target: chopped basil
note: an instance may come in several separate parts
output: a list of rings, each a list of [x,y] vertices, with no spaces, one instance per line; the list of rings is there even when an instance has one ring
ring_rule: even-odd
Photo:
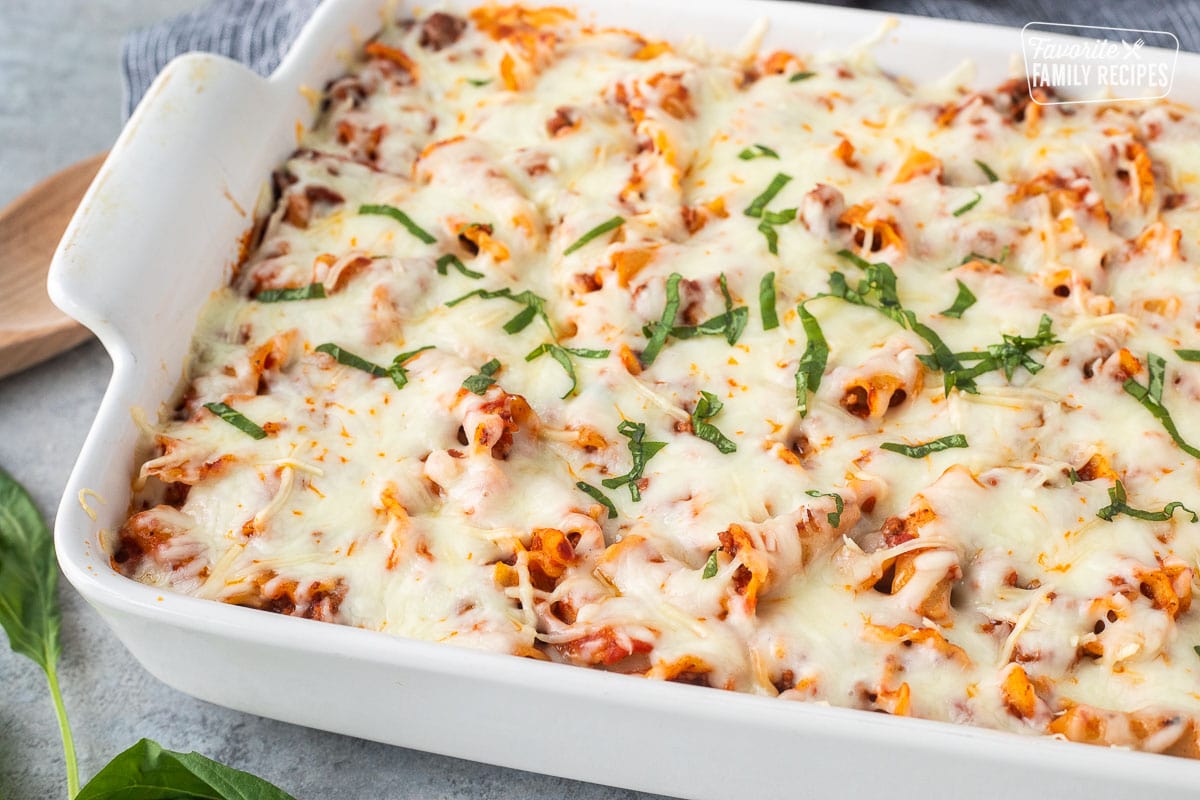
[[[703,568],[701,577],[705,580],[715,577],[719,569],[719,564],[717,555],[721,548],[717,548],[711,552]],[[1200,653],[1200,648],[1197,648],[1197,652]]]
[[[1193,646],[1193,649],[1195,653],[1199,656],[1200,656],[1200,645],[1196,645],[1198,646]]]
[[[322,299],[326,297],[325,289],[322,283],[315,282],[303,287],[262,290],[252,298],[258,302],[265,303],[288,301],[297,301],[313,299]]]
[[[376,204],[368,204],[359,206],[358,213],[365,215],[380,215],[390,217],[398,222],[410,232],[414,237],[427,244],[436,244],[436,238],[416,224],[405,212],[398,208],[390,205]]]
[[[680,304],[678,289],[682,276],[678,273],[672,273],[668,278],[665,285],[666,299],[661,317],[659,322],[649,335],[647,345],[641,355],[642,364],[648,366],[654,362],[665,343],[668,336],[671,332]]]
[[[979,159],[975,159],[974,162],[982,171],[990,183],[994,183],[999,181],[999,177],[989,165]]]
[[[722,273],[717,280],[724,299],[725,311],[695,326],[672,326],[669,330],[669,338],[688,339],[703,335],[723,335],[731,346],[735,344],[743,333],[748,322],[749,310],[746,306],[734,307],[732,298],[728,290],[726,275]],[[647,324],[642,330],[649,340],[656,335],[662,322]]]
[[[767,242],[768,250],[771,254],[778,254],[778,236],[774,226],[794,221],[798,209],[792,208],[777,212],[767,211],[762,212],[762,219],[757,227],[758,231],[763,234]]]
[[[776,310],[775,271],[765,274],[761,281],[759,290],[760,312],[764,331],[779,327],[779,323]]]
[[[1181,360],[1188,362],[1200,362],[1200,350],[1188,349],[1176,349],[1175,353],[1179,356]]]
[[[597,488],[583,481],[578,481],[575,485],[579,489],[604,506],[607,510],[609,520],[617,517],[617,510],[613,502]]]
[[[928,367],[942,370],[945,374],[945,382],[947,389],[955,387],[971,392],[977,392],[973,378],[998,369],[1003,371],[1007,380],[1011,382],[1016,370],[1021,366],[1034,375],[1045,366],[1029,356],[1032,351],[1059,343],[1052,333],[1052,319],[1043,313],[1036,335],[1030,337],[1004,334],[1001,343],[987,346],[986,351],[944,353],[939,357],[936,351],[932,356],[919,355],[918,360]],[[971,367],[966,367],[963,362],[977,362]]]
[[[571,381],[570,387],[562,397],[564,399],[575,393],[577,386],[577,378],[570,355],[586,358],[605,358],[610,354],[610,350],[594,350],[563,347],[555,343],[543,343],[524,357],[527,362],[532,361],[545,354],[549,353],[553,359],[561,365]]]
[[[836,511],[827,513],[827,520],[831,526],[835,529],[840,526],[841,516],[844,510],[844,501],[840,494],[829,492],[821,492],[818,490],[807,490],[806,495],[813,497],[820,497],[824,496],[834,498]]]
[[[468,269],[457,256],[453,254],[444,254],[436,260],[437,273],[444,276],[448,274],[448,266],[452,266],[463,275],[470,278],[477,279],[483,278],[485,274]]]
[[[203,404],[205,408],[229,424],[257,440],[265,439],[268,435],[264,429],[230,406],[222,402],[210,402]]]
[[[1162,391],[1165,373],[1165,361],[1162,357],[1149,352],[1147,357],[1149,374],[1148,385],[1144,387],[1132,378],[1127,379],[1123,385],[1124,390],[1140,402],[1142,406],[1156,418],[1175,442],[1183,451],[1196,458],[1200,458],[1200,450],[1184,441],[1170,414],[1162,402]]]
[[[715,394],[702,390],[700,399],[691,413],[692,432],[699,438],[712,444],[723,454],[729,454],[737,451],[737,445],[727,437],[714,425],[707,421],[717,415],[723,408],[723,404]]]
[[[1115,516],[1122,514],[1146,521],[1166,521],[1170,519],[1176,510],[1182,509],[1186,514],[1190,514],[1192,523],[1200,522],[1200,515],[1188,508],[1178,501],[1169,502],[1161,511],[1148,511],[1134,508],[1128,505],[1125,487],[1121,481],[1117,480],[1112,488],[1108,489],[1110,504],[1102,508],[1097,512],[1097,516],[1106,521],[1111,521]]]
[[[496,383],[494,376],[501,368],[501,364],[497,359],[493,358],[480,367],[479,373],[471,376],[464,380],[462,386],[472,392],[478,395],[483,395],[489,387]]]
[[[961,206],[953,211],[953,216],[957,217],[966,213],[975,207],[982,200],[982,196],[978,191],[974,192],[975,196],[972,200]]]
[[[623,217],[619,216],[615,216],[598,225],[585,233],[564,251],[563,255],[570,255],[584,246],[594,239],[623,225],[625,221]]]
[[[1071,484],[1073,485],[1081,481],[1081,477],[1080,476],[1074,467],[1070,467],[1068,473],[1068,477]]]
[[[891,267],[883,262],[871,263],[847,250],[841,250],[838,255],[849,260],[866,272],[867,277],[859,281],[856,287],[850,287],[844,274],[836,271],[830,275],[830,295],[852,303],[876,309],[903,327],[910,329],[929,344],[932,353],[927,356],[918,356],[925,365],[944,372],[944,387],[946,394],[955,386],[965,391],[976,392],[976,387],[970,379],[957,380],[952,377],[962,370],[962,365],[940,337],[933,329],[917,320],[914,313],[902,307],[898,296],[896,276]]]
[[[1010,251],[1010,245],[1005,245],[1002,250],[999,259],[994,258],[972,251],[965,256],[960,263],[960,266],[976,260],[982,261],[994,264],[1003,264],[1008,258]]]
[[[947,309],[941,312],[941,315],[956,318],[961,318],[964,311],[971,307],[977,302],[977,298],[961,280],[957,280],[958,292],[953,304]]]
[[[324,353],[333,357],[338,363],[358,369],[378,377],[384,376],[388,374],[386,369],[346,350],[333,343],[324,343],[315,348],[316,352]]]
[[[472,78],[468,78],[467,81],[469,83],[473,86],[480,87],[486,86],[492,82],[492,78],[482,79]]]
[[[966,437],[961,434],[954,434],[917,445],[908,445],[897,443],[887,442],[880,445],[881,449],[898,453],[911,458],[921,458],[932,453],[954,448],[964,448],[969,446]]]
[[[632,465],[628,473],[622,476],[603,479],[601,484],[606,488],[615,489],[624,485],[629,487],[632,501],[637,502],[641,499],[638,483],[642,478],[646,463],[667,445],[663,442],[645,441],[646,425],[623,420],[617,428],[618,432],[629,439],[627,445],[631,455]]]
[[[768,158],[779,159],[778,153],[770,148],[760,144],[755,144],[751,147],[744,148],[738,155],[738,158],[742,160],[751,160],[764,157]]]
[[[554,330],[544,309],[545,299],[528,290],[513,294],[511,289],[506,288],[498,290],[478,289],[447,302],[447,307],[452,307],[472,297],[479,297],[483,299],[503,298],[526,307],[504,324],[503,328],[506,333],[514,334],[523,330],[536,318],[542,319],[548,329],[553,334]]]
[[[801,418],[807,416],[809,396],[818,390],[828,359],[829,351],[827,342],[816,318],[802,304],[796,307],[807,338],[806,348],[799,361],[795,379],[797,405]]]
[[[404,364],[416,355],[427,350],[433,349],[433,345],[428,345],[417,349],[402,353],[395,357],[387,372],[398,389],[402,389],[407,385],[408,377]]]
[[[763,216],[763,212],[765,208],[792,178],[784,173],[777,173],[768,186],[759,196],[754,199],[744,212],[746,216],[758,218]]]
[[[789,82],[792,83],[803,81],[815,76],[816,72],[806,71],[798,72],[789,77]]]

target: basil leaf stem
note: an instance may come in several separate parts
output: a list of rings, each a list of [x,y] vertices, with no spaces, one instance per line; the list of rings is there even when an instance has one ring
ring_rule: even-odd
[[[58,682],[57,665],[61,651],[60,639],[61,615],[57,600],[58,571],[50,531],[28,492],[10,475],[0,467],[0,620],[13,651],[34,661],[45,674],[59,727],[67,773],[68,796],[73,798],[79,791],[79,776],[73,738]]]

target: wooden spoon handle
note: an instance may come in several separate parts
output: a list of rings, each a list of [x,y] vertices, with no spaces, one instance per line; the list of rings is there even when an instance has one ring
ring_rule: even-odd
[[[107,155],[103,153],[72,165],[37,184],[0,211],[0,285],[5,286],[0,301],[0,378],[26,368],[77,345],[90,335],[87,330],[66,316],[51,303],[46,290],[47,274],[55,249],[79,203]]]

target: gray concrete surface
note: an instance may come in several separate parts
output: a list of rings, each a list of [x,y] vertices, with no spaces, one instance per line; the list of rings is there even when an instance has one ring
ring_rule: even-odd
[[[193,750],[267,778],[302,798],[406,798],[501,799],[572,798],[602,800],[650,796],[497,768],[358,740],[263,719],[210,705],[169,689],[144,672],[65,581],[60,590],[64,616],[61,680],[85,779],[140,737],[150,737],[175,750]],[[108,148],[120,129],[119,42],[125,29],[187,9],[196,0],[0,0],[0,205],[6,204],[34,182],[73,162]],[[29,487],[47,518],[52,515],[110,374],[110,360],[94,341],[18,376],[0,380],[0,463]],[[32,663],[10,652],[0,633],[0,796],[10,800],[43,800],[66,797],[65,778],[57,730],[41,673]]]

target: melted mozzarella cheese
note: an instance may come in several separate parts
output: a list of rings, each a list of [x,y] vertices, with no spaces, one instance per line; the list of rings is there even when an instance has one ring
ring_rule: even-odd
[[[566,11],[483,8],[463,20],[442,13],[386,26],[348,75],[330,84],[322,118],[274,178],[279,199],[232,286],[213,295],[197,330],[179,410],[161,420],[113,563],[136,579],[193,595],[419,638],[770,695],[1195,756],[1200,728],[1200,622],[1190,606],[1200,529],[1182,509],[1166,520],[1097,516],[1120,480],[1132,509],[1156,511],[1175,499],[1200,508],[1198,463],[1124,387],[1147,381],[1149,353],[1167,358],[1162,398],[1184,442],[1200,443],[1200,365],[1179,360],[1175,348],[1196,348],[1200,309],[1195,111],[1172,104],[1036,106],[1017,82],[986,93],[945,83],[914,87],[880,72],[864,52],[812,61],[783,52],[739,56],[583,26]],[[964,370],[1018,347],[1016,355],[947,390],[945,368],[931,358],[931,330]],[[829,351],[803,415],[796,396],[816,347],[797,304],[815,318]],[[959,434],[968,444],[914,457],[880,445],[918,445]],[[892,270],[895,297],[880,289],[848,253]],[[224,402],[264,431],[259,439],[205,409]],[[317,284],[325,297],[271,302],[271,293]],[[780,325],[764,329],[762,287],[773,286]],[[630,484],[603,485],[631,472],[640,435],[645,470]],[[706,420],[694,415],[704,391],[724,405]],[[674,328],[653,359],[648,338],[664,323]],[[965,290],[977,300],[956,317],[946,313]],[[1047,320],[1052,335],[1019,347]],[[678,311],[663,318],[676,279]],[[734,446],[718,449],[707,424]]]

